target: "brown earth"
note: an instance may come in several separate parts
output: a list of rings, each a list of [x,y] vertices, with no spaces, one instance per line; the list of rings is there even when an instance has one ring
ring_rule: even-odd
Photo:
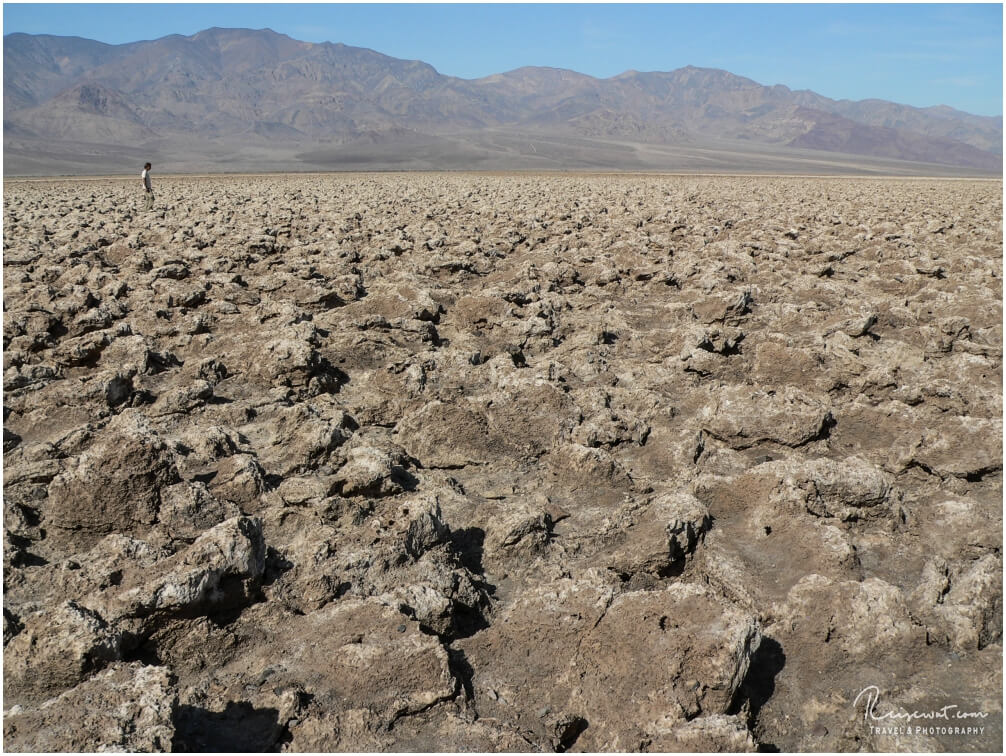
[[[159,179],[153,212],[147,212],[137,180],[5,182],[4,205],[4,743],[6,750],[712,750],[1001,750],[1002,736],[1002,182],[743,177],[363,174]]]

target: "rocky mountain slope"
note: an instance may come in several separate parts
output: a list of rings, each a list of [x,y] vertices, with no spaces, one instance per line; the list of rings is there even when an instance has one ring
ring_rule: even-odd
[[[300,42],[268,30],[210,29],[187,38],[178,35],[124,45],[108,45],[84,39],[14,34],[4,37],[4,128],[6,161],[15,169],[30,165],[33,152],[47,149],[55,165],[69,164],[59,150],[99,155],[105,163],[124,149],[142,148],[162,163],[207,140],[219,150],[206,149],[210,166],[223,170],[229,161],[219,153],[240,144],[246,164],[255,148],[268,152],[284,145],[298,145],[300,153],[362,140],[409,147],[419,135],[444,137],[486,129],[654,145],[711,146],[710,140],[734,140],[756,155],[771,147],[792,148],[941,165],[959,170],[1001,173],[1002,119],[968,115],[948,108],[914,108],[881,101],[837,102],[810,92],[794,92],[783,86],[765,86],[724,71],[689,67],[666,73],[630,71],[604,80],[565,70],[530,67],[471,81],[443,75],[424,62],[396,59],[370,50],[338,44]],[[552,167],[591,167],[588,150]],[[615,157],[603,165],[610,168],[626,168]],[[461,159],[464,167],[479,167],[478,159]],[[310,169],[310,160],[293,160]]]
[[[4,748],[10,751],[469,751],[754,751],[1002,751],[1002,186],[1000,182],[692,177],[447,175],[443,173],[159,179],[156,210],[142,214],[134,180],[7,181],[4,194]],[[889,713],[949,711],[973,716],[905,733],[882,732]]]

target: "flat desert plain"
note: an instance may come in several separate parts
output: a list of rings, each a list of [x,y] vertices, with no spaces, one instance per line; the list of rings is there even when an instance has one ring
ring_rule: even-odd
[[[157,178],[154,211],[145,212],[140,178],[4,183],[4,743],[6,750],[629,750],[998,751],[1002,742],[1002,181],[602,175],[348,174]]]

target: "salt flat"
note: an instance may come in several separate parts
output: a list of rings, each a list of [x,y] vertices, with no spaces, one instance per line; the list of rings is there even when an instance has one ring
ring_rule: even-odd
[[[996,750],[1002,739],[1002,181],[698,176],[387,173],[156,178],[154,212],[145,212],[138,178],[4,183],[4,733],[8,750],[615,750]],[[970,711],[973,731],[880,733],[856,696],[871,685],[881,691],[876,711]]]

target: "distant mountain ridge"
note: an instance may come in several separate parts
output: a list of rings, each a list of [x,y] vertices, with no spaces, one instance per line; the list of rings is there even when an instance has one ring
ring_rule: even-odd
[[[473,167],[513,161],[516,168],[552,160],[560,168],[605,167],[606,150],[558,150],[550,157],[499,142],[500,134],[520,145],[527,134],[559,140],[587,139],[620,155],[622,143],[654,146],[633,154],[659,154],[659,148],[678,147],[696,151],[718,139],[750,154],[799,155],[811,161],[816,153],[921,163],[993,174],[1002,172],[1002,117],[976,116],[944,107],[918,108],[879,100],[835,101],[812,92],[762,84],[726,71],[688,66],[671,72],[626,72],[604,80],[564,69],[529,67],[472,80],[442,75],[427,63],[397,59],[371,50],[334,43],[309,44],[272,31],[212,28],[190,36],[175,35],[116,46],[75,37],[11,34],[4,37],[4,166],[68,165],[88,154],[95,166],[116,158],[116,150],[167,156],[188,149],[207,156],[207,168],[227,169],[272,154],[298,160],[298,170],[312,167],[305,155],[331,155],[321,167],[340,167],[341,155],[354,167],[368,167],[346,144],[393,144],[389,155],[415,156],[421,144],[437,168],[430,144],[440,144],[449,167],[459,167],[449,145],[459,145],[458,155],[469,154]]]

